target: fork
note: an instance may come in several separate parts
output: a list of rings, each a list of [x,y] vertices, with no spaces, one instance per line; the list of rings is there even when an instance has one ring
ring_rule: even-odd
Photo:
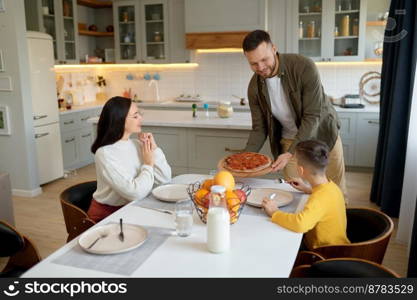
[[[106,233],[101,233],[99,237],[97,237],[95,241],[88,246],[87,249],[91,249],[99,240],[107,237],[109,235]]]
[[[120,241],[123,242],[124,242],[124,238],[123,227],[123,220],[124,219],[120,218],[120,232],[118,236]]]

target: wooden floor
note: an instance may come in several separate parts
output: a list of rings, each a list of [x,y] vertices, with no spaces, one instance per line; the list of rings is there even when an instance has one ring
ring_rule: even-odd
[[[17,197],[13,197],[16,226],[19,231],[29,237],[36,245],[39,250],[42,257],[44,258],[65,244],[67,236],[63,217],[59,200],[58,198],[61,191],[68,187],[78,183],[95,179],[95,173],[94,164],[77,170],[77,174],[70,175],[68,178],[58,180],[43,186],[43,193],[39,196],[33,198]],[[369,196],[372,177],[371,173],[347,172],[347,182],[349,197],[349,206],[364,206],[377,208],[377,206],[369,202]],[[406,246],[395,241],[396,231],[398,220],[394,219],[395,227],[395,231],[390,240],[383,264],[395,271],[402,277],[406,276],[408,257]]]

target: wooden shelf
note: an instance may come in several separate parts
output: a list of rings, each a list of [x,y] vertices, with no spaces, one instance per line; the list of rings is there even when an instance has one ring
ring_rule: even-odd
[[[98,37],[112,37],[114,36],[114,32],[100,32],[85,30],[79,30],[79,35],[93,36]]]
[[[365,25],[370,26],[386,26],[387,22],[385,21],[369,21],[365,23],[367,24]]]
[[[112,2],[110,1],[89,0],[77,0],[77,4],[79,5],[86,6],[92,8],[111,8],[112,6]]]

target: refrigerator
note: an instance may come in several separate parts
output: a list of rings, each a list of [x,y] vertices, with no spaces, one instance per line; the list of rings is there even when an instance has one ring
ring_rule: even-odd
[[[33,110],[33,124],[34,124],[38,166],[39,174],[39,183],[43,184],[54,180],[63,177],[64,172],[59,120],[59,115],[54,68],[54,58],[53,41],[51,36],[45,33],[28,31],[27,38],[29,57],[30,79],[32,104]]]

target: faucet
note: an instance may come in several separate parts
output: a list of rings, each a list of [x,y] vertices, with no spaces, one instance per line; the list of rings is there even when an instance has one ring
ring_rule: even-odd
[[[231,96],[234,97],[238,99],[240,99],[240,105],[244,106],[245,104],[246,106],[245,98],[243,97],[241,97],[234,95]]]
[[[159,102],[160,100],[159,92],[158,81],[154,79],[151,79],[148,85],[149,88],[153,83],[155,85],[156,95],[156,102]]]

